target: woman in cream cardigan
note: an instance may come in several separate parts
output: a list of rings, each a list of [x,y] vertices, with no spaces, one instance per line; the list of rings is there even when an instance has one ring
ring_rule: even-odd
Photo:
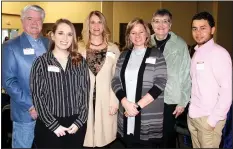
[[[111,81],[113,77],[117,60],[120,54],[118,47],[114,44],[109,42],[109,38],[110,32],[107,26],[106,20],[104,16],[101,12],[97,11],[92,11],[88,16],[83,26],[82,35],[82,40],[79,44],[79,50],[86,59],[89,66],[91,85],[90,94],[89,109],[87,126],[87,130],[84,143],[84,147],[103,147],[108,145],[116,139],[117,123],[117,114],[118,106],[119,102],[111,88]]]

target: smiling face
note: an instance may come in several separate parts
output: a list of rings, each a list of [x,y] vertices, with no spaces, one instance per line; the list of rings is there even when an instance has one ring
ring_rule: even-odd
[[[38,38],[39,35],[42,29],[42,22],[43,24],[41,13],[37,11],[33,10],[30,10],[29,8],[29,10],[25,12],[25,17],[22,19],[22,23],[24,31],[28,34],[34,38]]]
[[[168,34],[171,28],[172,23],[171,22],[170,17],[167,15],[162,16],[160,15],[155,15],[157,16],[153,17],[151,25],[152,25],[154,31],[156,36],[162,37],[166,37]]]
[[[213,35],[215,31],[215,27],[211,27],[208,22],[207,20],[202,19],[200,20],[193,20],[192,25],[192,35],[197,44],[200,46],[204,44],[209,41],[209,40],[213,38]]]
[[[102,35],[104,28],[103,23],[98,16],[94,15],[93,14],[90,18],[89,29],[90,27],[90,34],[94,36],[102,36]]]
[[[73,32],[71,28],[68,24],[64,23],[60,23],[57,27],[56,31],[54,32],[56,33],[52,33],[51,37],[55,44],[55,50],[66,50],[71,46],[74,36],[73,37]]]
[[[143,48],[145,47],[145,43],[147,38],[147,33],[144,26],[141,24],[137,24],[131,29],[129,37],[130,40],[133,44],[134,48]]]

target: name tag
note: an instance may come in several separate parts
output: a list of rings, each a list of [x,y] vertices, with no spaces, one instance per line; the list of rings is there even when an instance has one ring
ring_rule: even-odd
[[[49,65],[48,67],[48,71],[51,72],[60,72],[60,70],[57,66]]]
[[[145,63],[155,64],[156,62],[156,58],[150,57],[146,59]]]
[[[34,55],[35,53],[34,49],[30,48],[25,48],[27,49],[23,49],[24,55]]]
[[[204,62],[203,61],[201,62],[197,62],[196,67],[197,70],[204,70]]]
[[[115,58],[115,53],[111,52],[107,52],[106,55],[107,56],[114,58]]]

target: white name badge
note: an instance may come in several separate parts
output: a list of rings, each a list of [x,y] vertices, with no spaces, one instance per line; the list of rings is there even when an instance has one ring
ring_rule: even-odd
[[[48,67],[48,71],[51,72],[60,72],[60,70],[57,66],[49,65]]]
[[[145,63],[155,64],[156,62],[156,58],[150,57],[148,58],[147,58]]]
[[[114,58],[115,58],[115,53],[111,52],[107,52],[106,56],[108,56]]]
[[[204,70],[204,62],[197,62],[196,67],[197,70]]]
[[[27,49],[23,49],[24,55],[34,55],[35,53],[34,49],[30,48],[25,48]]]

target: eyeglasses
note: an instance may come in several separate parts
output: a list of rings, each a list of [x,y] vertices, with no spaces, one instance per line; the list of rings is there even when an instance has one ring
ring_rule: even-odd
[[[170,24],[170,20],[152,20],[152,24],[153,23],[156,25],[162,24],[165,25],[169,25]]]

